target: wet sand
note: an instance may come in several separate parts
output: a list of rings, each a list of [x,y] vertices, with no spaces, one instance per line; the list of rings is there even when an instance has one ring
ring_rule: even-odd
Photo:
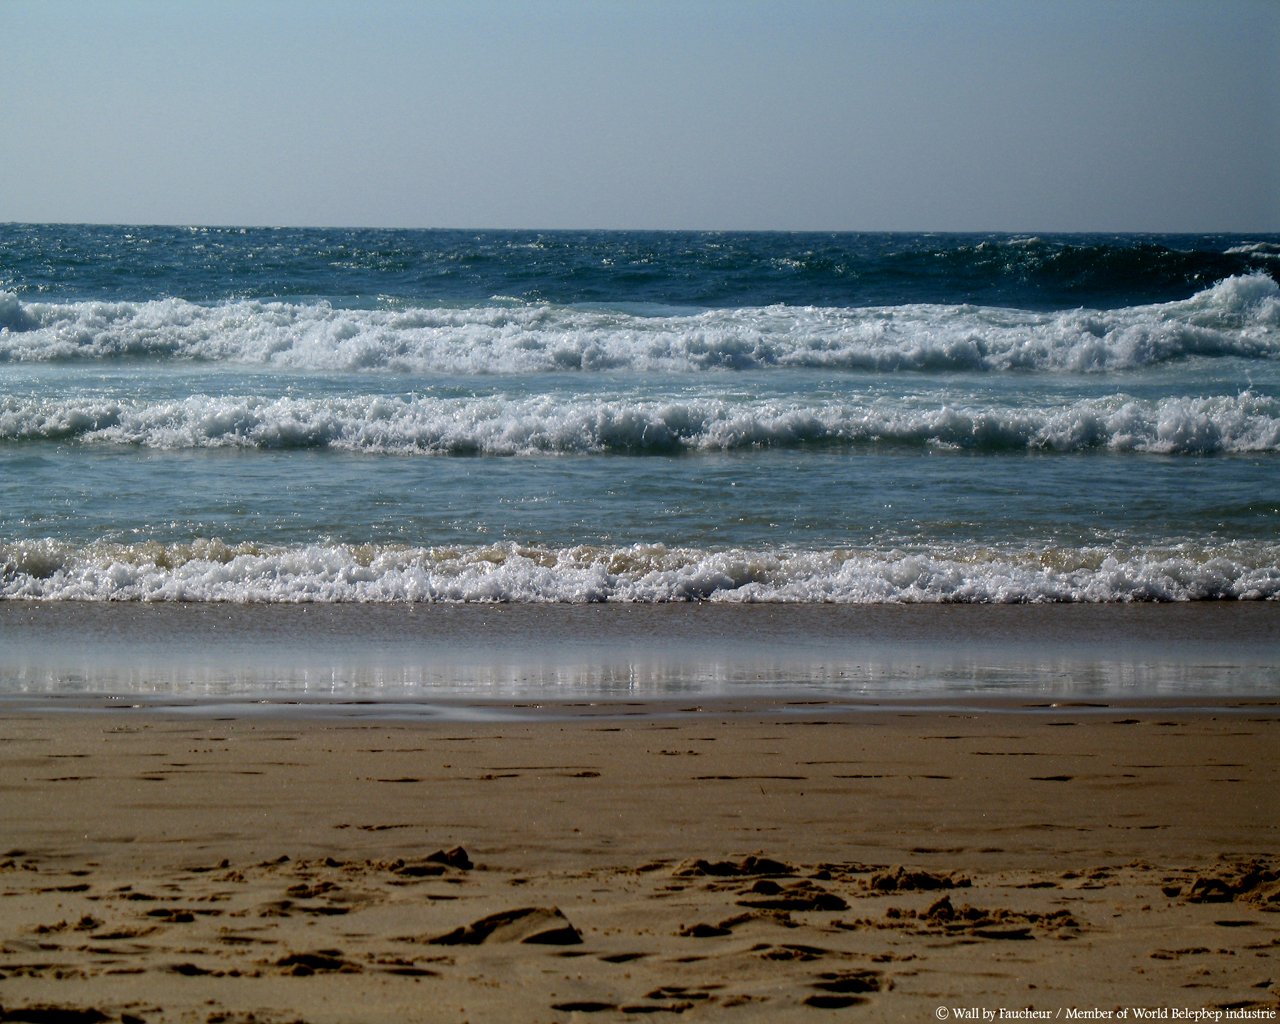
[[[935,1020],[962,1010],[1107,1011],[1125,1007],[1213,1010],[1275,1020],[1280,990],[1280,700],[1245,698],[1219,702],[1103,702],[931,708],[906,703],[845,709],[823,702],[593,703],[537,708],[488,705],[441,719],[405,721],[338,708],[313,716],[235,705],[189,714],[164,709],[4,708],[0,730],[0,1020],[254,1022],[639,1020],[657,1014],[695,1020]]]
[[[1053,699],[1105,699],[1117,696],[1267,696],[1280,693],[1280,602],[1199,602],[1180,604],[1040,605],[532,604],[419,605],[30,602],[0,602],[0,694],[128,694],[203,699],[250,696],[351,697],[381,699],[586,699],[626,697],[651,700],[808,694],[814,698],[1037,694]]]

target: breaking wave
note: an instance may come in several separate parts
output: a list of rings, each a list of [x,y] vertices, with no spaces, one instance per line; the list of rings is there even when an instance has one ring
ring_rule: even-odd
[[[127,445],[160,449],[236,448],[251,449],[327,449],[378,454],[473,455],[529,455],[595,453],[669,453],[766,448],[924,446],[981,451],[1130,451],[1169,454],[1280,452],[1280,400],[1246,391],[1234,396],[1141,399],[1121,394],[1058,405],[1019,407],[957,402],[924,407],[904,401],[816,402],[699,398],[680,401],[606,399],[590,397],[454,398],[411,396],[281,397],[197,395],[152,403],[141,399],[9,397],[0,399],[0,442],[51,441]]]
[[[875,371],[1095,371],[1139,369],[1194,357],[1235,357],[1270,360],[1280,357],[1280,285],[1263,273],[1231,277],[1183,301],[1116,309],[1039,312],[985,306],[920,304],[863,308],[776,305],[648,315],[629,310],[502,301],[459,307],[341,308],[328,304],[242,300],[203,305],[175,298],[138,302],[21,303],[13,293],[0,293],[0,361],[35,362],[139,359],[222,362],[296,370],[466,374],[604,371],[688,372],[719,369],[804,368]]]
[[[208,540],[182,544],[94,544],[81,547],[49,539],[0,545],[0,599],[281,603],[318,602],[522,602],[545,603],[717,601],[736,602],[939,603],[1105,602],[1280,599],[1280,545],[1272,543],[1175,544],[1149,549],[1104,548],[875,550],[709,550],[658,545],[552,548],[510,544],[465,548],[318,545],[282,547]]]

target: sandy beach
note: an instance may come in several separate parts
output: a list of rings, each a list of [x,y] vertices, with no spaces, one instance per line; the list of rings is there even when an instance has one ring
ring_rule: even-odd
[[[1058,1019],[1139,1009],[1218,1012],[1220,1019],[1275,1019],[1280,995],[1280,701],[1247,698],[1200,705],[1111,702],[930,708],[906,703],[843,708],[820,701],[772,705],[730,700],[693,705],[596,702],[534,708],[476,707],[476,722],[356,716],[357,707],[311,716],[247,704],[195,714],[152,708],[6,708],[0,729],[0,1020],[157,1022],[546,1021],[641,1019],[655,1013],[710,1020],[781,1021],[849,1017],[872,1020],[1026,1019],[1028,1008]]]

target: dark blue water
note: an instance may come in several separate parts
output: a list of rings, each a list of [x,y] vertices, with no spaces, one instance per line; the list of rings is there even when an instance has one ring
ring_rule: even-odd
[[[1231,276],[1276,272],[1280,236],[905,234],[460,231],[141,227],[62,225],[0,225],[0,288],[60,300],[184,298],[196,302],[219,302],[230,298],[275,299],[324,298],[346,306],[396,299],[413,304],[486,303],[496,296],[557,304],[614,303],[710,308],[772,305],[859,306],[968,303],[1039,310],[1085,307],[1108,308],[1181,299]]]

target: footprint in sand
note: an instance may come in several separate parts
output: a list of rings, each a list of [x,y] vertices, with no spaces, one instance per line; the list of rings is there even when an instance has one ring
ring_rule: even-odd
[[[830,971],[821,973],[811,987],[819,991],[804,1000],[804,1004],[816,1008],[836,1009],[865,1003],[867,994],[888,991],[893,985],[881,972],[871,969],[851,969],[842,971]]]
[[[310,952],[290,953],[276,960],[274,966],[293,976],[308,976],[320,973],[359,973],[363,970],[359,965],[345,959],[340,949],[324,949]]]
[[[573,945],[582,943],[582,936],[557,907],[527,907],[500,912],[427,940],[429,944],[446,945],[476,945],[488,942],[507,942],[528,944]]]

